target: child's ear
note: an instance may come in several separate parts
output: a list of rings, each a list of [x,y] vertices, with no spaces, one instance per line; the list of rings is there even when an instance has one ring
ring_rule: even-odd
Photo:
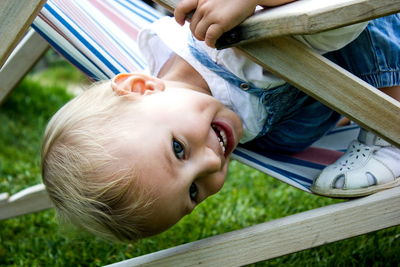
[[[113,90],[120,96],[125,95],[133,94],[140,95],[146,95],[154,93],[163,91],[165,90],[165,86],[164,82],[160,79],[148,75],[143,73],[135,72],[133,73],[121,73],[117,75],[112,79],[111,84]]]

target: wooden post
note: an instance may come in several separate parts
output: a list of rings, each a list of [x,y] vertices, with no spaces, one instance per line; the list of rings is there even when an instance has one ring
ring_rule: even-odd
[[[36,63],[49,47],[49,44],[37,33],[32,29],[24,36],[22,41],[18,45],[11,54],[8,59],[0,70],[0,104],[17,84],[34,65]]]
[[[45,4],[46,0],[0,0],[0,34],[1,38],[0,53],[0,67],[2,66],[10,54],[17,44],[22,38],[24,34],[44,4]]]

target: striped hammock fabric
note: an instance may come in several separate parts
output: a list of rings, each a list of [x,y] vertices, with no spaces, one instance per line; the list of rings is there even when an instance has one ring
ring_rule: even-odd
[[[137,36],[141,28],[162,16],[158,11],[141,1],[132,0],[48,0],[33,24],[33,28],[38,32],[59,52],[68,60],[81,70],[93,80],[101,80],[108,79],[121,72],[126,72],[144,69],[146,65],[139,51],[136,41]]]
[[[108,79],[119,73],[145,69],[146,63],[140,54],[136,41],[137,35],[141,28],[159,18],[163,15],[152,7],[139,0],[48,0],[46,4],[32,25],[34,29],[46,39],[57,51],[94,81]],[[295,187],[308,192],[314,177],[326,166],[333,162],[344,153],[349,142],[356,137],[359,129],[357,125],[349,125],[332,131],[305,151],[294,155],[274,154],[263,151],[249,151],[239,146],[234,152],[233,158]]]

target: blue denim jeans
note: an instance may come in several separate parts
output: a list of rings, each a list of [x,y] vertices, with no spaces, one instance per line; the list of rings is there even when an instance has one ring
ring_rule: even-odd
[[[289,84],[285,84],[276,88],[265,90],[255,87],[247,82],[250,88],[247,92],[257,95],[265,107],[268,115],[264,128],[257,138],[245,144],[248,148],[267,151],[296,152],[303,150],[320,138],[333,128],[341,116],[337,113]],[[396,14],[373,20],[358,38],[340,50],[328,53],[325,56],[337,64],[346,69],[375,87],[380,88],[400,85],[400,14]],[[247,81],[243,81],[222,67],[217,65],[199,51],[192,47],[192,52],[200,62],[232,84],[239,86]]]
[[[397,86],[400,80],[400,13],[376,19],[369,22],[368,26],[357,39],[340,50],[328,53],[325,56],[334,62],[375,87],[379,88]]]

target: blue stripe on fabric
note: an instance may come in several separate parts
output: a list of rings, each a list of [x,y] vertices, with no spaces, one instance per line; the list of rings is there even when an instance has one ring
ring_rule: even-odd
[[[107,36],[111,38],[114,42],[114,43],[118,45],[119,49],[120,48],[127,53],[130,57],[131,59],[132,57],[134,61],[140,65],[142,65],[135,59],[132,56],[125,48],[121,46],[117,40],[110,34],[109,33],[97,20],[93,19],[93,17],[88,14],[86,15],[89,15],[91,19],[92,18],[94,22],[97,26],[103,30],[103,32],[107,33]],[[119,61],[105,50],[104,51],[109,55],[114,59],[114,60],[125,72],[129,72],[129,70],[121,63],[119,63]],[[91,40],[95,41],[94,39]],[[96,43],[99,45],[97,42]]]
[[[271,159],[291,164],[298,165],[310,168],[321,170],[326,167],[325,165],[312,162],[292,157],[288,155],[280,154],[276,153],[272,153],[255,149],[252,149],[251,151],[258,154]]]
[[[280,154],[264,153],[259,153],[258,151],[256,152],[264,156],[265,156],[274,160],[280,161],[291,164],[298,165],[310,168],[321,170],[326,167],[325,165],[307,161]]]
[[[37,32],[56,50],[64,56],[70,63],[74,65],[82,71],[93,80],[99,80],[99,77],[98,77],[92,72],[78,61],[76,60],[72,57],[63,49],[55,42],[51,39],[38,27],[33,23],[31,26]],[[104,74],[100,68],[99,70],[106,76],[105,72]]]
[[[238,150],[235,150],[234,153],[239,156],[250,161],[255,163],[258,165],[271,170],[280,174],[296,182],[301,184],[305,187],[309,188],[311,179],[302,176],[272,165],[268,164],[256,159],[253,157]],[[302,183],[298,181],[302,181],[304,183]]]
[[[149,8],[147,9],[144,2],[142,5],[140,5],[132,1],[129,1],[129,4],[137,9],[142,10],[145,14],[137,12],[134,11],[134,8],[130,7],[126,4],[119,0],[114,0],[124,7],[137,15],[150,23],[151,23],[160,18],[160,16],[158,16],[153,12],[149,12],[150,8],[152,9],[152,7],[148,6]],[[146,16],[144,15],[147,14],[150,15],[151,17]]]
[[[113,64],[112,64],[98,51],[87,41],[83,38],[81,34],[80,34],[68,23],[66,21],[62,16],[57,13],[54,9],[49,6],[47,7],[48,11],[66,27],[75,37],[77,37],[80,42],[86,47],[103,63],[109,68],[109,70],[116,74],[119,73],[119,70],[115,68]],[[108,54],[107,50],[105,52]]]
[[[137,54],[133,54],[128,51],[125,47],[121,45],[119,41],[115,38],[113,36],[106,28],[89,14],[87,14],[93,21],[97,26],[103,30],[103,32],[107,33],[107,36],[112,39],[117,46],[118,47],[126,53],[139,67],[139,68],[143,70],[145,67],[143,60],[138,61],[140,60],[134,56]],[[128,69],[121,63],[120,63],[113,57],[116,62],[127,72],[132,71]]]
[[[136,7],[135,9],[130,8],[119,0],[113,0],[118,3],[126,9],[130,11],[134,17],[135,16],[145,18],[141,15],[140,11],[150,14],[153,17],[145,20],[149,23],[151,23],[160,18],[162,16],[155,9],[148,5],[142,2],[132,1],[124,1]],[[98,20],[93,18],[90,14],[88,14],[99,28],[101,28],[114,42],[119,47],[128,55],[130,59],[132,59],[137,67],[142,70],[146,68],[147,66],[142,57],[133,51],[127,49],[123,46],[120,43],[102,24],[98,22]],[[121,64],[121,67],[126,71],[130,71],[126,67]]]

